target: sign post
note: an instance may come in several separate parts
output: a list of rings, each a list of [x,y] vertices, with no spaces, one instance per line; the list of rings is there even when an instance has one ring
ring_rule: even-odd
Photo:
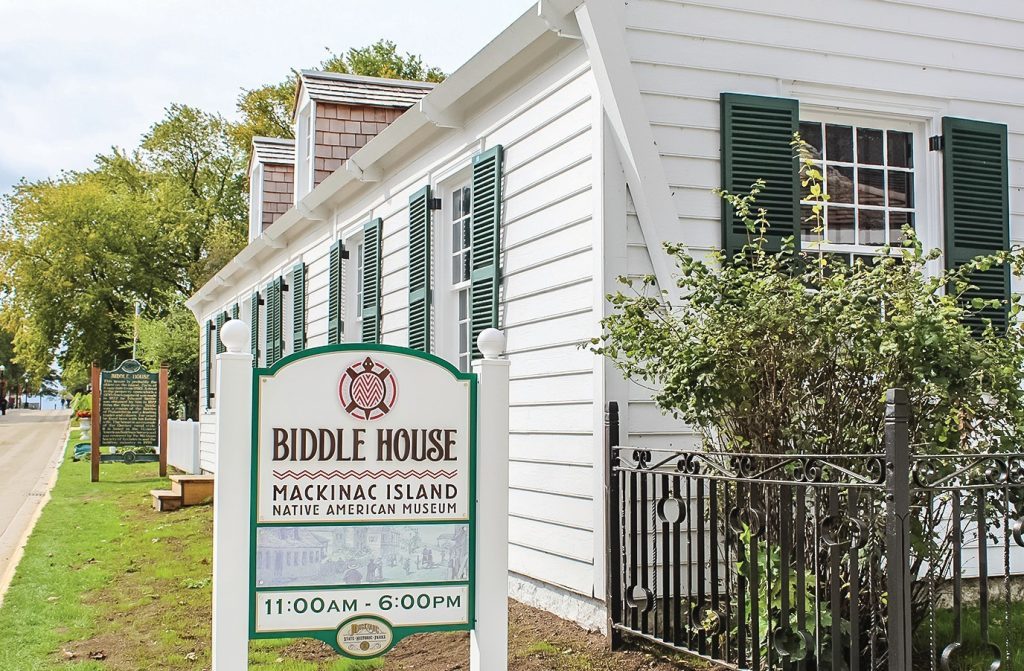
[[[230,320],[220,334],[228,351],[218,356],[217,454],[214,559],[213,670],[246,669],[248,639],[304,636],[322,640],[347,657],[364,660],[384,654],[406,635],[431,631],[472,630],[472,669],[507,669],[507,545],[508,363],[497,359],[505,340],[497,330],[481,336],[480,349],[489,357],[467,374],[431,354],[385,345],[361,344],[317,347],[287,357],[269,369],[252,369],[250,355],[242,353],[249,333],[242,321]],[[478,479],[487,478],[487,488],[476,489]]]
[[[505,347],[505,337],[497,329],[487,329],[478,337],[478,347],[485,358],[476,361],[473,367],[480,383],[479,422],[481,429],[481,440],[478,452],[478,481],[487,485],[478,490],[477,516],[480,521],[477,538],[477,621],[471,633],[470,671],[507,670],[508,622],[508,540],[509,374],[510,361],[499,358]]]
[[[158,391],[159,397],[158,401],[159,415],[159,473],[160,477],[167,477],[168,443],[168,366],[165,364],[161,364],[158,375]]]
[[[219,336],[228,351],[217,355],[218,375],[215,396],[217,400],[216,428],[217,440],[214,518],[212,664],[216,671],[234,671],[248,668],[248,620],[244,607],[249,601],[248,568],[249,562],[249,475],[251,466],[251,439],[247,429],[252,423],[251,393],[253,374],[251,353],[242,353],[248,338],[248,327],[238,320],[226,321]]]
[[[101,369],[97,363],[93,362],[91,369],[91,391],[92,407],[90,415],[91,455],[91,482],[98,482],[100,473],[100,432],[99,415],[101,408],[100,388],[101,378]]]

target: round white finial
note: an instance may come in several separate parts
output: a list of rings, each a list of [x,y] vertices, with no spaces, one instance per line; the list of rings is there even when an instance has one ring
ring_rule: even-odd
[[[479,351],[483,354],[486,359],[498,359],[504,351],[506,343],[506,339],[504,335],[500,330],[493,328],[488,328],[481,332],[477,340],[477,344]]]
[[[220,335],[220,339],[229,353],[233,353],[237,354],[242,353],[248,338],[248,326],[240,320],[236,319],[231,319],[222,325]]]

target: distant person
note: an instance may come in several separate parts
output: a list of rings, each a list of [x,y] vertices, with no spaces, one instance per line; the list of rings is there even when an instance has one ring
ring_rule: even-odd
[[[6,415],[6,411],[8,407],[8,400],[4,397],[0,397],[0,415]]]

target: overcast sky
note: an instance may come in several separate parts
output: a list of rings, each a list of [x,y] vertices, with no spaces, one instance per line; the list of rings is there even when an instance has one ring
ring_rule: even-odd
[[[385,38],[395,41],[400,50],[421,54],[425,62],[451,73],[534,3],[524,0],[279,0],[0,0],[0,193],[7,192],[22,176],[32,180],[57,175],[61,169],[88,169],[95,155],[113,146],[132,147],[170,102],[184,103],[233,117],[239,89],[282,80],[292,68],[315,67],[330,50],[340,52]]]

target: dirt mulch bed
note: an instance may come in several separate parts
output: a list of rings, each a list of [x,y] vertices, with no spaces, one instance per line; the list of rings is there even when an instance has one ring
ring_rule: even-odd
[[[672,658],[655,650],[637,648],[615,652],[608,652],[606,638],[600,634],[587,632],[575,624],[543,611],[511,601],[509,616],[509,671],[703,671],[709,666],[700,660],[684,660],[680,657]],[[449,633],[423,634],[405,639],[386,656],[382,671],[467,671],[469,667],[469,646],[467,633]],[[284,658],[326,662],[338,657],[330,647],[317,641],[301,640],[282,650]]]

